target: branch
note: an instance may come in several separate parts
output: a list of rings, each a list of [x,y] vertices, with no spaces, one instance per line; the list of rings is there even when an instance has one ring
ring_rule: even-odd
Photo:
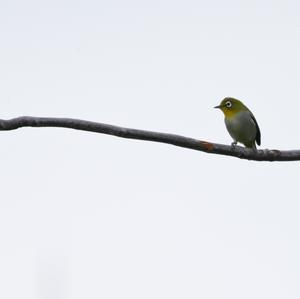
[[[150,141],[171,144],[177,146],[210,153],[235,157],[242,159],[245,159],[259,161],[293,161],[300,160],[300,150],[281,151],[279,150],[254,150],[238,146],[233,148],[227,145],[213,143],[186,137],[178,135],[141,130],[126,128],[105,124],[70,118],[57,118],[35,117],[24,116],[22,117],[15,118],[8,120],[0,120],[0,130],[4,131],[13,130],[23,127],[60,127],[86,131],[112,135],[124,138]]]

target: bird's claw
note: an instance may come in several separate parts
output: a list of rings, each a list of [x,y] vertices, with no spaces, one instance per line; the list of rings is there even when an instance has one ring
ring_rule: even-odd
[[[235,149],[236,145],[237,145],[237,141],[235,141],[231,143],[231,148],[234,149]]]

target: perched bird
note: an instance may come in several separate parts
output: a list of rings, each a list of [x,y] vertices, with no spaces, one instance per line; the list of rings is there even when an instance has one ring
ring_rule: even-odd
[[[261,143],[261,135],[259,127],[257,122],[254,116],[250,110],[240,101],[234,98],[226,97],[221,102],[219,106],[213,107],[221,109],[225,116],[225,121],[226,127],[230,135],[234,141],[231,146],[235,146],[238,142],[245,145],[245,147],[256,149],[255,141],[259,146]]]

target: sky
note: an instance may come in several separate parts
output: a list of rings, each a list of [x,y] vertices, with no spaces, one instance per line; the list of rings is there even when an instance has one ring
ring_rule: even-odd
[[[168,145],[58,128],[24,128],[1,133],[0,248],[0,297],[8,299],[146,298],[170,298],[291,299],[300,297],[300,273],[299,162],[256,162],[209,154]],[[39,1],[1,0],[0,5],[0,118],[7,119],[21,115],[77,118],[134,128],[178,134],[212,142],[228,144],[232,141],[225,128],[222,112],[212,108],[227,96],[236,97],[244,102],[254,114],[260,126],[262,137],[262,149],[299,149],[299,102],[300,36],[299,1],[168,1],[91,1]]]

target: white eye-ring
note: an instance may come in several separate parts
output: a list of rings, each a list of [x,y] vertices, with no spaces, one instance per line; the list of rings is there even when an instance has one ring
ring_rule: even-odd
[[[227,108],[231,108],[232,106],[232,105],[231,101],[227,101],[225,104]]]

